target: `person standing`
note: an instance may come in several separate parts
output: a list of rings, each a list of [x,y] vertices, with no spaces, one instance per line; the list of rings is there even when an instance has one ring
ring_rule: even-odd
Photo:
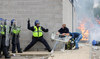
[[[5,58],[11,58],[9,55],[9,54],[6,44],[6,36],[5,38],[6,34],[5,31],[6,33],[6,28],[3,23],[3,20],[1,20],[0,29],[0,59],[2,56],[1,52],[3,51],[3,56],[4,54]]]
[[[43,43],[46,48],[50,53],[51,51],[51,49],[49,45],[45,39],[44,39],[43,35],[43,31],[46,32],[48,32],[48,29],[46,29],[41,26],[40,27],[40,23],[39,20],[36,20],[35,22],[35,26],[30,27],[30,20],[28,20],[28,29],[32,31],[33,32],[33,36],[31,37],[33,37],[31,43],[23,50],[25,51],[29,50],[32,46],[34,46],[35,43],[39,41],[39,42]]]
[[[12,27],[12,53],[16,53],[16,48],[17,46],[18,53],[22,53],[20,46],[20,43],[19,39],[20,35],[19,35],[21,30],[20,29],[19,25],[18,27],[15,20],[14,23]]]
[[[58,40],[62,39],[65,40],[66,35],[69,35],[69,30],[66,26],[66,24],[63,24],[61,28],[60,28],[56,34],[57,35],[59,35],[59,39]],[[52,53],[53,53],[56,47],[59,42],[60,41],[56,41],[56,43],[55,43],[53,48],[51,52]],[[64,47],[60,50],[63,51],[64,51],[65,47],[65,43],[64,42],[62,47]]]

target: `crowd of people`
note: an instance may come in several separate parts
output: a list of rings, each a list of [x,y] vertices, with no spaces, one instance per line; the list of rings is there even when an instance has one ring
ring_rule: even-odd
[[[5,57],[6,58],[10,58],[9,53],[10,55],[9,50],[11,44],[10,43],[10,38],[12,41],[12,53],[16,53],[16,47],[18,52],[18,53],[22,53],[22,51],[20,47],[20,40],[19,40],[21,29],[20,30],[21,26],[18,26],[16,20],[12,19],[14,20],[11,20],[9,27],[7,21],[9,20],[5,20],[1,18],[0,19],[0,58],[1,58],[3,54]],[[39,20],[37,20],[34,22],[34,26],[31,26],[30,23],[30,19],[28,19],[27,24],[27,29],[32,31],[33,35],[32,33],[32,40],[29,44],[23,51],[24,52],[28,51],[31,47],[35,45],[38,41],[44,44],[44,45],[49,52],[53,51],[52,50],[48,43],[47,42],[44,38],[43,36],[43,32],[47,32],[50,30],[43,28],[45,27],[41,26]],[[78,44],[81,39],[82,39],[82,35],[81,34],[77,32],[72,32],[72,34],[66,26],[66,24],[63,24],[61,28],[60,28],[56,34],[56,35],[60,35],[58,34],[62,35],[58,37],[62,37],[71,36],[71,40],[70,38],[69,42],[73,40],[74,38],[75,46],[74,50],[79,49],[79,48]],[[65,46],[67,45],[66,43]],[[2,52],[4,53],[1,53]]]

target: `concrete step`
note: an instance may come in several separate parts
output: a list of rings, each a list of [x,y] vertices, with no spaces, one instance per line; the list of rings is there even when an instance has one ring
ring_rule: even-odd
[[[35,51],[27,51],[29,52],[17,53],[10,53],[11,56],[15,54],[15,55],[26,56],[45,56],[50,55],[50,52],[42,51],[37,51],[39,52]]]

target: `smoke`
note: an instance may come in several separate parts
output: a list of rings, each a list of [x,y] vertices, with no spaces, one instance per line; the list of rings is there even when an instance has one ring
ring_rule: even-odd
[[[74,3],[73,3],[76,15],[77,24],[77,28],[80,27],[80,24],[84,24],[85,30],[88,30],[89,32],[89,36],[88,37],[89,41],[96,40],[100,40],[99,37],[100,39],[100,17],[99,19],[100,15],[100,14],[97,13],[100,12],[96,10],[99,10],[97,8],[99,7],[100,8],[98,1],[99,3],[100,1],[98,0],[74,0]],[[81,33],[83,32],[78,29],[77,30],[77,31]],[[96,17],[97,15],[98,17],[99,18]]]

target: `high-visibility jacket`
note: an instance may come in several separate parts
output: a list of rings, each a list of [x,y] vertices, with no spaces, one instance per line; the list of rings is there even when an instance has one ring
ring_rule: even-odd
[[[0,32],[3,36],[5,34],[4,29],[3,27],[5,26],[1,25],[0,24],[1,30]]]
[[[12,32],[15,34],[19,34],[21,30],[19,28],[15,29],[13,28]]]
[[[33,32],[33,36],[35,37],[39,37],[43,36],[43,32],[40,26],[38,29],[35,25],[34,28],[35,30]]]

